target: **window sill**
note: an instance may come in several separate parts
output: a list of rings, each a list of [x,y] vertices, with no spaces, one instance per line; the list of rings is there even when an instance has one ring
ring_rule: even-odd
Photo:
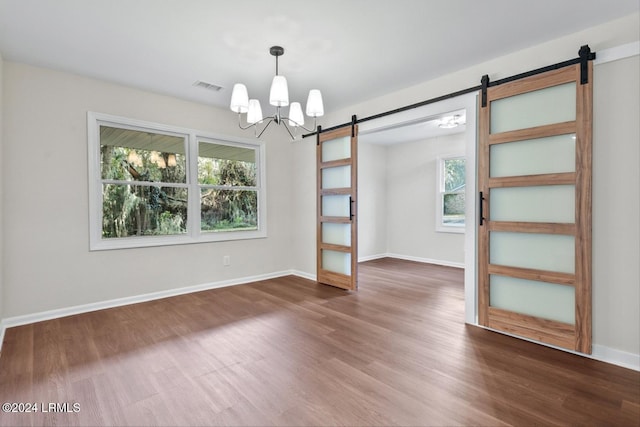
[[[437,226],[436,228],[436,232],[449,233],[460,234],[464,234],[466,229],[467,228],[463,225],[464,226]]]
[[[133,237],[106,239],[93,239],[90,244],[90,251],[112,250],[121,249],[139,248],[161,246],[167,246],[216,242],[257,239],[266,238],[268,234],[263,230],[257,230],[253,231],[237,231],[215,232],[206,233],[201,235],[196,238],[186,235],[176,236],[155,236]]]

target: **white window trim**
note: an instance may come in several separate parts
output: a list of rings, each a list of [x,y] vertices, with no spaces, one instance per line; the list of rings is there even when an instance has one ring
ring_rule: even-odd
[[[160,246],[263,238],[267,237],[266,188],[266,153],[264,141],[233,137],[191,129],[88,111],[87,115],[88,137],[89,224],[90,250],[103,250]],[[102,184],[100,164],[100,125],[107,125],[124,128],[170,134],[186,137],[186,148],[189,200],[187,208],[188,223],[186,235],[154,236],[142,236],[102,239]],[[219,143],[256,149],[256,161],[259,171],[257,178],[258,206],[258,230],[206,232],[200,232],[200,201],[197,174],[198,140],[212,141]]]
[[[444,173],[445,160],[458,159],[466,160],[465,153],[461,152],[462,153],[455,153],[437,156],[437,160],[438,164],[437,168],[436,191],[436,213],[435,217],[436,219],[435,228],[437,232],[456,233],[465,233],[466,224],[455,224],[447,225],[443,224],[443,196],[445,192]]]

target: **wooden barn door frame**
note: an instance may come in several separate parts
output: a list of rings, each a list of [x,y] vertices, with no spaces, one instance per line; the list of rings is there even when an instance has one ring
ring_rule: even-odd
[[[482,97],[486,104],[480,107],[478,163],[478,172],[481,214],[478,238],[478,286],[479,324],[496,330],[584,353],[591,354],[592,309],[591,298],[591,187],[592,165],[592,62],[586,62],[586,67],[578,64],[521,79],[501,86],[490,87]],[[575,133],[575,172],[570,172],[496,178],[490,176],[490,147],[496,144],[508,143]],[[491,102],[509,97],[566,84],[575,82],[576,94],[575,120],[500,133],[491,133]],[[575,187],[575,221],[571,223],[547,222],[513,222],[492,220],[489,202],[493,188],[570,185]],[[492,264],[490,237],[491,232],[522,233],[545,235],[565,235],[574,237],[575,265],[574,272],[570,273]],[[491,275],[538,282],[556,284],[574,288],[575,321],[570,323],[491,306]]]
[[[316,175],[317,216],[316,229],[317,279],[319,283],[341,288],[347,290],[357,290],[358,261],[357,236],[357,150],[358,126],[354,122],[350,125],[324,133],[318,133],[316,155]],[[325,144],[338,144],[338,154],[332,153],[330,159],[326,158],[328,150],[324,150]],[[325,182],[331,172],[337,173],[343,181],[336,184]],[[323,233],[323,226],[333,226],[344,230],[348,229],[348,234],[342,231]],[[333,199],[345,201],[348,206],[339,201],[333,203],[330,214],[325,207],[325,200]],[[338,171],[349,169],[348,177]]]

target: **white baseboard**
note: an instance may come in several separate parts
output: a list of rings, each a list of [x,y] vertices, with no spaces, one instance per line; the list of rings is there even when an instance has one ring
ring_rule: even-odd
[[[438,260],[434,259],[411,256],[391,253],[387,253],[386,256],[387,257],[405,260],[423,263],[433,264],[451,267],[460,268],[465,268],[464,262],[461,263],[443,260]]]
[[[313,281],[317,281],[317,275],[315,274],[300,271],[296,270],[291,270],[290,274],[306,279]]]
[[[378,254],[366,256],[362,256],[358,258],[358,262],[360,263],[361,262],[371,261],[373,260],[380,259],[388,257],[388,254],[386,253],[381,253],[383,254]]]
[[[382,254],[377,254],[359,257],[358,260],[359,263],[386,258],[392,258],[425,263],[459,268],[463,268],[465,267],[464,263],[458,263],[449,261],[430,259],[390,253],[380,253]],[[314,281],[318,280],[315,274],[293,270],[291,274]]]
[[[592,354],[587,356],[588,357],[601,361],[630,369],[637,371],[640,371],[640,354],[635,354],[599,345],[593,344],[592,347]]]
[[[26,315],[10,317],[0,320],[0,353],[6,328],[24,325],[57,318],[111,308],[144,302],[201,291],[244,284],[264,280],[291,275],[295,275],[307,278],[309,277],[303,273],[290,270],[215,282],[214,282],[139,295],[86,304],[36,313]],[[314,275],[312,280],[316,280]]]

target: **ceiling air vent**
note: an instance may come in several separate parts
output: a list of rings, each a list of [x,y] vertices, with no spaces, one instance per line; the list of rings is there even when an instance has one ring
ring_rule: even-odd
[[[224,87],[210,83],[203,81],[197,81],[192,85],[199,87],[209,90],[216,91],[220,91]]]

